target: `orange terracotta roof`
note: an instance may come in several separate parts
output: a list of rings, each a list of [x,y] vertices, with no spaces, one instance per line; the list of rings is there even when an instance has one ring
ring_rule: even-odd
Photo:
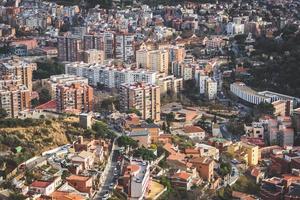
[[[183,171],[175,174],[174,175],[173,177],[175,178],[179,178],[186,181],[192,176],[188,173]]]
[[[197,126],[187,126],[185,127],[184,128],[184,132],[187,133],[204,132],[205,131],[201,128]]]
[[[128,165],[127,167],[127,171],[133,172],[137,172],[140,168],[140,166],[136,165]]]
[[[29,186],[34,187],[41,188],[45,188],[49,186],[52,182],[46,181],[35,181]]]
[[[54,191],[56,192],[52,193],[52,200],[84,200],[85,198],[77,194],[68,192],[60,191]]]
[[[36,107],[35,109],[42,110],[52,110],[56,109],[56,100],[52,100],[50,101],[49,101],[43,104]]]
[[[199,154],[199,150],[191,148],[187,148],[186,150],[185,148],[185,153],[188,154]]]
[[[90,179],[92,177],[84,176],[75,175],[71,175],[65,179],[69,180],[84,181],[86,181]]]

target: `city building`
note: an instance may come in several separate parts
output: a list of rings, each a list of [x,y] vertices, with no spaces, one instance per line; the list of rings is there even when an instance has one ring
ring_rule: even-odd
[[[22,59],[18,57],[10,57],[12,58],[8,58],[0,60],[0,76],[2,77],[6,76],[10,76],[15,79],[19,79],[21,80],[21,84],[25,85],[29,91],[32,91],[32,74],[35,69],[36,71],[36,63],[29,62]]]
[[[119,88],[121,84],[125,83],[142,82],[153,84],[157,83],[156,82],[156,78],[157,74],[156,72],[142,69],[133,69],[128,67],[126,68],[121,68],[114,66],[109,66],[97,64],[93,65],[84,63],[75,63],[70,63],[65,65],[65,71],[67,74],[79,76],[83,77],[88,78],[89,84],[95,86],[102,85],[108,88]]]
[[[30,190],[38,194],[46,195],[47,196],[51,195],[55,190],[55,188],[54,181],[34,181],[30,186]]]
[[[201,143],[197,143],[195,144],[196,148],[200,150],[202,158],[203,157],[209,157],[217,161],[219,160],[219,149],[213,146]]]
[[[154,50],[141,49],[136,51],[136,58],[137,66],[141,68],[147,69],[162,73],[168,74],[169,67],[169,58],[168,51],[164,49]]]
[[[137,141],[139,146],[142,147],[142,146],[147,148],[148,147],[149,147],[151,143],[151,139],[149,131],[146,129],[144,130],[135,130],[130,132],[128,136],[134,140]]]
[[[83,53],[83,62],[92,64],[96,63],[103,64],[104,62],[104,51],[102,50],[92,49],[88,49],[90,50],[85,50]]]
[[[258,164],[259,153],[258,146],[248,143],[241,142],[237,142],[232,144],[227,148],[228,153],[229,153],[239,160],[244,162],[248,165],[250,166],[254,166]]]
[[[287,106],[288,107],[287,111],[291,111],[294,106],[297,102],[300,102],[300,99],[298,98],[277,93],[268,91],[264,91],[260,92],[255,91],[241,82],[235,82],[230,85],[230,91],[235,95],[243,100],[252,104],[260,104],[261,102],[270,103],[280,100],[283,100],[290,101]]]
[[[209,182],[213,180],[214,167],[214,163],[213,159],[212,159],[208,157],[194,157],[196,158],[192,158],[189,162],[191,162],[193,166],[197,169],[198,172],[200,177],[204,180]]]
[[[51,75],[49,79],[43,80],[43,84],[45,88],[47,88],[51,95],[52,99],[56,99],[56,91],[57,87],[59,84],[70,85],[74,83],[79,83],[88,84],[88,79],[74,75],[65,74],[62,74],[58,75]]]
[[[15,118],[18,117],[19,113],[26,110],[29,110],[31,105],[31,93],[29,89],[24,85],[14,86],[15,85],[11,85],[9,86],[0,88],[0,108],[4,109],[7,113],[9,117]]]
[[[93,88],[86,84],[74,83],[70,85],[59,84],[57,87],[56,99],[57,105],[57,111],[60,112],[68,112],[75,113],[88,112],[92,111],[93,105]]]
[[[283,178],[273,177],[272,178],[263,180],[260,189],[260,195],[263,199],[268,200],[281,200],[283,196],[284,192],[284,187]]]
[[[125,168],[125,171],[123,175],[123,183],[125,190],[126,191],[128,195],[128,199],[133,200],[140,200],[144,199],[145,196],[149,186],[150,180],[150,165],[145,161],[132,160]]]
[[[92,177],[77,175],[70,175],[70,176],[66,178],[66,181],[77,190],[82,193],[86,193],[89,194],[89,198],[90,196],[91,198],[94,193],[93,186],[93,181]]]
[[[185,134],[186,135],[192,139],[203,140],[205,137],[205,132],[201,127],[197,126],[185,126],[183,129],[183,131]]]
[[[132,62],[134,59],[134,35],[132,34],[116,34],[115,39],[115,58],[118,59],[122,60],[126,62]]]
[[[162,95],[165,94],[169,93],[173,94],[177,94],[179,92],[183,90],[183,79],[181,78],[177,78],[173,75],[168,75],[170,76],[163,76],[157,79],[157,85],[161,86],[160,87],[160,91]]]
[[[253,123],[249,126],[245,124],[244,123],[244,128],[245,132],[249,137],[256,138],[264,138],[264,128],[263,123],[259,122],[251,122]]]
[[[142,120],[143,119],[152,119],[155,121],[159,121],[160,119],[160,90],[159,86],[157,86],[150,84],[145,83],[141,82],[143,83],[122,84],[120,88],[120,107],[121,111],[126,112],[130,110],[131,109],[135,109],[140,112]]]
[[[213,100],[216,99],[217,96],[218,86],[217,82],[215,80],[208,78],[210,79],[206,79],[205,84],[206,88],[205,86],[205,95],[209,100]]]
[[[71,62],[82,61],[83,53],[83,46],[81,37],[76,35],[69,35],[65,36],[62,36],[58,37],[57,42],[58,40],[58,59],[61,61],[67,61]]]
[[[80,127],[84,128],[85,129],[90,129],[92,126],[92,119],[93,115],[92,112],[88,112],[90,113],[81,113],[79,116],[79,121]]]

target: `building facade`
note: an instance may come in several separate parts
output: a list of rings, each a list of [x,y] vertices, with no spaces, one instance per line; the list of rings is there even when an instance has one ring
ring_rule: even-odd
[[[122,84],[120,88],[120,103],[121,111],[125,112],[131,109],[135,109],[139,111],[141,113],[141,117],[144,119],[148,119],[149,118],[159,122],[160,118],[160,90],[159,86],[149,84],[145,83],[134,83],[130,84]]]

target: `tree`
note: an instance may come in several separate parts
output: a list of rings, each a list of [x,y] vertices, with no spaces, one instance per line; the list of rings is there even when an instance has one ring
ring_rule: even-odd
[[[150,118],[147,118],[145,121],[149,124],[153,124],[154,122],[154,120]]]
[[[145,148],[146,147],[142,147],[137,149],[133,152],[133,156],[136,157],[140,157],[144,160],[153,161],[156,157],[153,151]]]
[[[5,109],[1,108],[0,109],[0,119],[3,119],[7,117],[8,115],[8,114]]]
[[[175,119],[175,115],[172,111],[170,114],[169,112],[166,116],[166,119],[167,123],[173,122]]]
[[[138,142],[127,136],[122,136],[117,139],[117,143],[119,147],[126,147],[128,146],[133,148],[137,148],[138,146]]]
[[[134,108],[130,108],[127,112],[129,114],[130,113],[134,113],[138,116],[142,116],[142,113],[138,110]]]
[[[39,96],[39,100],[40,104],[42,104],[47,102],[51,100],[51,96],[49,91],[46,89],[44,88],[40,91]]]
[[[39,100],[36,98],[35,98],[31,100],[31,107],[34,108],[38,106],[39,104]]]
[[[224,177],[225,176],[229,174],[230,172],[231,174],[231,168],[232,168],[230,163],[224,162],[223,161],[220,165],[220,175]]]
[[[92,130],[94,133],[93,135],[96,137],[103,138],[107,138],[112,139],[116,137],[115,133],[111,130],[109,128],[107,124],[101,121],[98,121],[92,125]]]
[[[255,108],[259,114],[267,114],[271,115],[273,114],[275,110],[274,106],[270,103],[261,102],[261,103],[256,106]]]
[[[33,79],[36,80],[48,78],[52,75],[62,74],[66,71],[63,70],[65,70],[63,65],[55,61],[51,60],[47,60],[42,62],[37,62],[37,70],[33,71]]]
[[[23,200],[27,199],[27,197],[21,194],[12,193],[12,195],[11,193],[8,199],[9,200]]]

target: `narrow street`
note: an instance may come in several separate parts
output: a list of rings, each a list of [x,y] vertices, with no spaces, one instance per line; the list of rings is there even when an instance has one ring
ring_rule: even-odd
[[[119,148],[117,144],[116,143],[117,139],[121,136],[121,133],[117,132],[116,131],[117,136],[114,140],[110,155],[107,162],[106,166],[101,177],[102,177],[101,183],[102,183],[98,191],[94,197],[95,200],[99,200],[102,199],[103,195],[110,191],[110,188],[109,188],[112,183],[115,184],[114,181],[114,177],[115,169],[117,165],[117,158],[116,152],[117,152]]]

